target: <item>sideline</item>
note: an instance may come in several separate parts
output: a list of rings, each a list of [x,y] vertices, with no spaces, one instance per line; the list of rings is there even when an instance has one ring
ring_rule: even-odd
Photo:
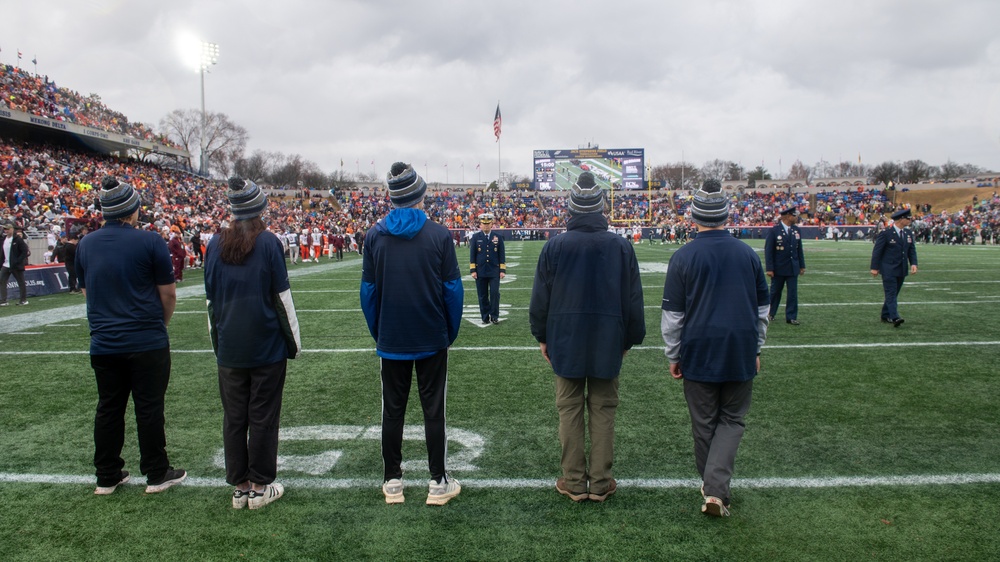
[[[890,487],[944,485],[994,484],[1000,483],[1000,473],[965,474],[870,476],[850,476],[815,478],[805,477],[733,478],[732,488],[763,489],[862,487]],[[342,478],[299,478],[282,479],[282,483],[289,487],[304,489],[349,489],[377,487],[378,479]],[[555,478],[541,479],[474,479],[459,478],[462,487],[480,489],[544,489],[554,487]],[[76,475],[0,473],[0,482],[6,483],[94,485],[96,477]],[[650,479],[617,479],[621,487],[643,489],[697,489],[702,483],[697,479],[654,478]],[[202,488],[230,488],[223,478],[189,477],[179,486]],[[125,485],[146,486],[140,476]]]
[[[78,304],[63,307],[13,315],[0,321],[0,334],[18,332],[55,323],[86,318],[86,304]],[[307,268],[289,269],[288,276],[292,278],[335,270],[360,264],[357,260],[346,261],[315,265]],[[205,297],[204,285],[179,286],[176,291],[178,300],[200,296]]]

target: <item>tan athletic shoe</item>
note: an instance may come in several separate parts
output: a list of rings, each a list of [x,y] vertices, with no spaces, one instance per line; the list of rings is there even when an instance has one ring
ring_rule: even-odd
[[[383,484],[382,489],[387,504],[397,504],[404,503],[404,486],[401,479],[390,479]]]

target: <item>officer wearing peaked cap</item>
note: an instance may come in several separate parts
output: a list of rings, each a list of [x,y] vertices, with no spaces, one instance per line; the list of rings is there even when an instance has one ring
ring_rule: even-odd
[[[901,209],[892,214],[893,225],[885,229],[877,235],[873,249],[870,267],[870,273],[874,276],[881,274],[884,293],[884,302],[881,312],[881,322],[892,323],[894,327],[898,327],[905,321],[899,316],[897,306],[899,293],[907,275],[917,273],[917,257],[913,232],[907,228],[912,221],[910,209]]]
[[[779,220],[768,233],[765,244],[765,269],[767,277],[771,278],[769,318],[774,319],[781,300],[783,289],[787,284],[788,292],[785,307],[786,323],[799,326],[797,315],[797,276],[805,273],[805,264],[800,232],[796,225],[798,214],[796,207],[792,206],[781,210]]]
[[[475,233],[470,241],[470,264],[471,276],[476,282],[482,320],[484,324],[491,323],[495,324],[499,323],[499,285],[506,272],[504,238],[498,233],[493,233],[494,215],[490,213],[484,213],[479,215],[481,230]]]

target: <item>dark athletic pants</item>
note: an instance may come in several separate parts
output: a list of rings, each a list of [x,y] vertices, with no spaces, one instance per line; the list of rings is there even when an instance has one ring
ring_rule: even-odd
[[[414,360],[397,360],[381,358],[382,401],[382,451],[385,481],[402,477],[402,445],[405,415],[414,367],[416,371],[419,395],[424,415],[425,435],[431,479],[438,481],[445,475],[445,459],[447,452],[445,417],[447,382],[447,363],[448,353],[447,348],[426,359]]]
[[[248,481],[263,485],[272,483],[276,479],[279,424],[284,382],[286,377],[287,359],[277,363],[254,368],[233,368],[218,366],[219,385],[224,414],[223,423],[223,435],[226,471],[226,479],[229,484],[238,485]]]

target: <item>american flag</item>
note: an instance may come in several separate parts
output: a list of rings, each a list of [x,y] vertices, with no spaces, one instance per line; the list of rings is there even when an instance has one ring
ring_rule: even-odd
[[[501,129],[502,121],[500,109],[498,104],[496,109],[495,118],[493,124],[494,134],[498,143],[501,133]]]

